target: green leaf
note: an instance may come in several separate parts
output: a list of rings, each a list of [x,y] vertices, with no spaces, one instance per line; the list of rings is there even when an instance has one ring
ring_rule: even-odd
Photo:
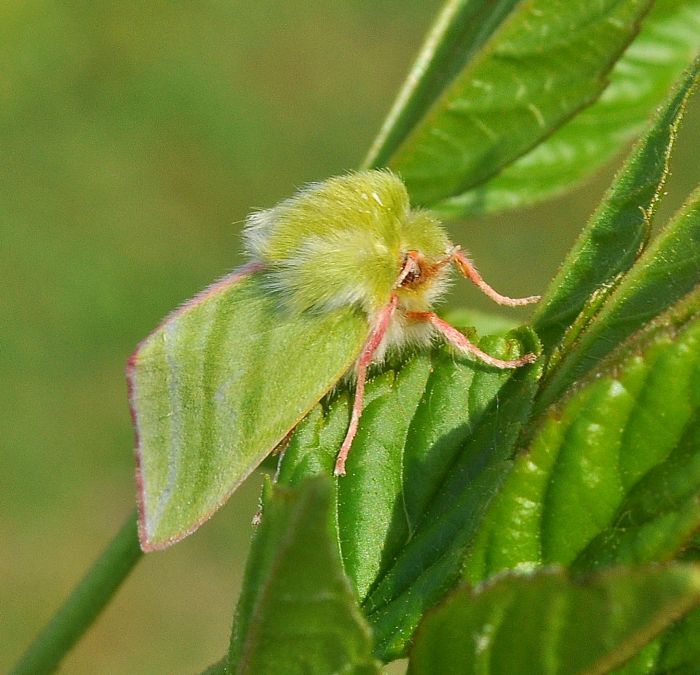
[[[687,548],[683,553],[683,556],[689,561],[700,561],[700,530],[689,544]]]
[[[462,561],[487,506],[510,468],[515,440],[529,412],[541,365],[502,372],[441,349],[409,358],[399,369],[379,373],[367,387],[368,398],[347,466],[349,475],[338,480],[337,520],[344,565],[363,602],[363,608],[375,630],[376,655],[386,661],[402,654],[424,612],[438,601],[458,579]],[[347,425],[348,411],[345,396],[334,401],[326,411],[315,410],[296,431],[280,467],[279,482],[293,485],[311,472],[329,472]],[[504,337],[487,338],[480,344],[484,350],[504,358],[539,349],[535,336],[523,330]],[[514,340],[515,335],[523,344],[521,348]]]
[[[490,177],[536,145],[580,110],[597,99],[607,84],[606,75],[637,32],[639,22],[651,6],[651,0],[603,0],[593,3],[582,0],[534,0],[516,5],[505,20],[433,104],[418,126],[404,139],[388,165],[403,176],[413,203],[429,205],[458,194]]]
[[[625,345],[561,403],[549,410],[526,450],[519,457],[503,489],[493,503],[465,566],[466,578],[474,584],[502,570],[554,564],[569,565],[578,573],[619,563],[632,564],[666,560],[681,552],[700,526],[700,391],[697,384],[700,375],[700,291]]]
[[[690,675],[697,672],[698,664],[700,664],[700,609],[696,609],[688,615],[665,635],[661,641],[661,645],[658,668],[657,672],[667,672],[679,675],[683,673]]]
[[[369,675],[380,672],[371,655],[371,633],[356,603],[352,589],[343,572],[338,546],[334,536],[332,484],[329,476],[310,479],[297,489],[266,486],[265,508],[247,565],[244,587],[238,606],[229,655],[228,673],[330,673],[343,672]]]
[[[652,242],[632,268],[606,299],[603,306],[548,374],[538,399],[537,410],[542,411],[570,386],[598,363],[618,345],[700,284],[700,189],[696,189],[679,213]]]
[[[659,673],[672,673],[676,675],[695,675],[700,661],[700,609],[696,608],[652,642],[621,668],[614,671],[614,675],[655,675]]]
[[[534,320],[534,326],[548,354],[560,342],[568,328],[568,341],[572,342],[590,319],[587,314],[596,312],[599,306],[590,298],[603,299],[618,276],[628,271],[647,243],[653,218],[667,178],[669,159],[688,100],[700,74],[700,62],[696,62],[679,83],[664,105],[659,110],[647,133],[640,139],[552,282],[537,310]],[[573,328],[569,328],[587,303],[589,310]]]
[[[642,130],[651,110],[661,102],[668,90],[684,69],[700,51],[700,0],[658,0],[642,24],[642,30],[610,73],[610,84],[599,99],[581,112],[526,154],[504,168],[500,173],[465,193],[436,204],[432,208],[445,217],[457,218],[526,206],[561,193],[585,179],[611,159],[624,145]]]
[[[399,144],[426,113],[432,104],[491,36],[520,0],[447,0],[432,26],[406,79],[363,164],[363,168],[379,168],[386,165]]]
[[[164,548],[190,533],[212,514],[300,420],[347,371],[358,355],[369,328],[364,317],[347,310],[282,317],[277,301],[266,288],[263,272],[249,273],[244,268],[211,287],[175,313],[142,343],[129,361],[130,397],[138,440],[140,504],[140,536],[143,550]]]
[[[700,604],[700,569],[695,565],[677,565],[667,567],[615,568],[582,581],[569,580],[562,571],[542,571],[526,576],[509,575],[474,590],[465,587],[455,592],[425,619],[416,636],[408,671],[410,675],[488,673],[510,675],[604,673],[621,664],[663,629]]]

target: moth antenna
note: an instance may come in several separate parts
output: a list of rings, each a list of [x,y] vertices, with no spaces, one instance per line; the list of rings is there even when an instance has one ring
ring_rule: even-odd
[[[380,312],[376,325],[370,334],[363,348],[358,362],[357,379],[350,423],[344,440],[336,459],[334,475],[339,476],[345,475],[345,465],[350,448],[357,431],[358,424],[362,413],[363,401],[367,370],[377,349],[383,340],[398,303],[398,298],[397,294],[392,294],[390,301]]]
[[[460,249],[457,245],[449,255],[456,265],[462,274],[478,287],[484,294],[498,304],[509,306],[520,306],[538,302],[542,296],[531,296],[520,298],[513,298],[502,295],[485,282],[479,273],[471,262]]]

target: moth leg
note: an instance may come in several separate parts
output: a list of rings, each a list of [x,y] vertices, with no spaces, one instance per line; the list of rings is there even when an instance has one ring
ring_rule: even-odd
[[[358,361],[357,376],[351,419],[345,438],[336,459],[334,475],[339,476],[345,475],[345,464],[351,445],[356,434],[359,421],[362,413],[364,392],[367,370],[377,349],[383,340],[398,302],[398,298],[394,293],[389,302],[379,313],[377,321],[364,346]]]
[[[458,330],[432,312],[411,312],[406,315],[410,318],[426,321],[430,323],[438,330],[445,340],[460,350],[474,356],[483,362],[494,367],[504,369],[516,368],[534,362],[538,357],[533,353],[528,353],[517,359],[509,360],[503,360],[492,356],[484,352],[471,342]]]
[[[450,258],[453,260],[460,272],[479,288],[484,294],[498,304],[509,306],[518,306],[530,304],[538,302],[542,296],[531,296],[520,298],[510,298],[499,293],[486,283],[474,266],[464,253],[456,246],[450,254]]]

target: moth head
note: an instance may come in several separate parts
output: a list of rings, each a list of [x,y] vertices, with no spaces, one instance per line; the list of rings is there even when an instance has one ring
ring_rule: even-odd
[[[398,275],[395,286],[395,291],[399,298],[400,306],[408,311],[427,311],[437,302],[447,289],[449,281],[452,247],[442,226],[430,213],[420,210],[412,210],[407,216],[403,229],[402,246]]]

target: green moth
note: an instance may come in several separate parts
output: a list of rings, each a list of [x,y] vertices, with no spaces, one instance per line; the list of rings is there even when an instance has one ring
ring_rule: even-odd
[[[438,336],[463,352],[495,368],[514,368],[534,361],[533,353],[506,362],[486,354],[431,310],[446,291],[453,265],[496,302],[509,306],[537,302],[538,296],[516,299],[502,296],[485,283],[466,256],[450,242],[439,222],[427,211],[410,208],[407,192],[400,179],[388,171],[366,171],[346,175],[311,185],[271,209],[254,213],[248,218],[243,235],[250,262],[219,281],[176,310],[138,346],[126,365],[131,409],[135,428],[140,539],[143,550],[163,549],[192,532],[213,513],[326,393],[347,375],[355,379],[354,401],[347,434],[337,457],[335,475],[345,475],[346,461],[360,419],[367,368],[384,360],[387,353],[409,347],[426,347]]]

